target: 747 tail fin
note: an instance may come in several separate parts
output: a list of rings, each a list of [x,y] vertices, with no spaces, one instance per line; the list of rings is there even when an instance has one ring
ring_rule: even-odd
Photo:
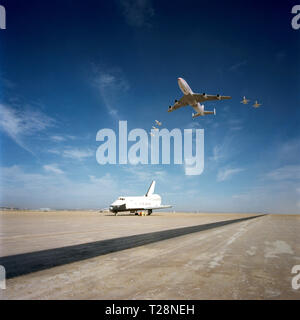
[[[216,115],[216,110],[214,107],[214,111],[204,111],[204,113],[205,115],[212,114]]]

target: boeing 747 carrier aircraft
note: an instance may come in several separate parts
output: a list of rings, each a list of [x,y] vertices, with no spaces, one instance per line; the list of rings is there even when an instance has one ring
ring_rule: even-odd
[[[170,208],[170,205],[161,205],[161,198],[158,194],[154,194],[155,184],[153,180],[147,192],[144,196],[120,197],[110,205],[109,210],[116,215],[118,212],[129,211],[132,213],[136,213],[139,211],[147,211],[149,216],[153,210],[159,209]]]
[[[184,95],[179,101],[175,100],[175,104],[173,106],[169,106],[168,112],[171,112],[181,107],[189,105],[193,107],[193,109],[197,112],[192,114],[192,118],[193,118],[210,114],[216,114],[216,111],[208,111],[204,110],[204,105],[199,103],[207,101],[220,100],[231,99],[231,97],[229,96],[222,96],[218,94],[216,95],[208,95],[205,93],[201,94],[197,93],[194,93],[187,83],[183,78],[178,78],[178,84]]]

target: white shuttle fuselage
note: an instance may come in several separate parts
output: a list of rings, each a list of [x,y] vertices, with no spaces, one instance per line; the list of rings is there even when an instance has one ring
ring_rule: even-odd
[[[125,197],[121,196],[115,201],[110,205],[109,210],[117,215],[118,212],[129,211],[135,213],[140,210],[141,211],[146,210],[149,216],[153,210],[158,209],[169,208],[172,206],[166,205],[161,205],[161,199],[160,195],[154,193],[155,185],[155,181],[153,181],[150,186],[147,192],[144,196],[131,196]]]

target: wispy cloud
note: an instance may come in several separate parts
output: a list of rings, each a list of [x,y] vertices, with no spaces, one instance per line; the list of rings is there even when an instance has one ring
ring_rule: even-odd
[[[99,208],[108,206],[119,194],[119,187],[116,183],[116,178],[109,174],[105,174],[99,177],[92,176],[88,177],[81,182],[71,180],[64,174],[59,174],[59,172],[53,172],[53,168],[59,169],[56,165],[51,164],[43,166],[41,173],[37,172],[27,172],[22,166],[0,167],[2,186],[0,183],[0,200],[1,204],[10,206],[19,207],[37,208],[41,207],[60,208]]]
[[[77,138],[76,137],[71,135],[54,135],[50,136],[50,139],[55,142],[61,142],[69,140],[73,140]]]
[[[154,11],[151,0],[121,0],[119,1],[122,11],[127,23],[131,26],[136,27],[142,27],[147,26],[147,27],[151,26],[150,20],[154,15]]]
[[[66,138],[62,136],[54,135],[55,136],[50,136],[50,139],[56,142],[59,142],[67,140],[66,139]]]
[[[113,178],[110,173],[108,173],[103,176],[99,178],[95,177],[97,176],[91,175],[89,177],[90,181],[95,184],[100,186],[107,185],[107,186],[111,184],[113,180]]]
[[[64,148],[56,148],[48,149],[47,152],[57,155],[59,155],[65,158],[68,158],[76,160],[82,160],[86,158],[88,158],[94,155],[95,155],[95,151],[93,149],[89,148],[82,148],[76,147],[78,148],[72,148],[68,146]]]
[[[58,149],[53,148],[51,149],[47,149],[47,152],[54,154],[58,154],[56,155],[62,154],[62,151]]]
[[[288,162],[290,165],[291,163],[295,164],[299,162],[300,154],[300,137],[297,137],[297,138],[286,141],[284,143],[280,143],[277,149],[276,159],[281,163]]]
[[[236,203],[239,203],[242,207],[246,207],[253,208],[250,210],[257,211],[263,211],[273,213],[280,213],[284,214],[289,213],[300,213],[299,209],[300,207],[299,194],[299,180],[294,181],[288,180],[280,180],[280,183],[277,183],[273,180],[263,180],[265,181],[260,181],[260,185],[256,186],[249,187],[248,190],[242,192],[238,194],[234,194],[232,197],[233,199],[237,199]]]
[[[229,67],[229,71],[236,71],[243,66],[245,66],[247,64],[247,60],[242,61],[238,62],[233,65]]]
[[[127,92],[130,86],[122,71],[118,68],[114,68],[108,71],[102,70],[97,67],[93,67],[96,75],[94,80],[94,84],[99,90],[102,99],[107,110],[112,117],[119,120],[118,114],[118,110],[115,106],[117,105],[119,98],[122,93]]]
[[[216,161],[216,162],[223,158],[224,157],[222,153],[222,146],[220,145],[216,145],[213,149],[213,154],[209,159],[209,160]]]
[[[243,120],[241,119],[236,119],[232,118],[234,119],[229,119],[228,122],[229,130],[234,131],[239,131],[243,129]]]
[[[150,166],[137,165],[135,166],[128,166],[124,167],[124,171],[132,176],[134,180],[137,180],[144,183],[151,182],[151,180],[155,180],[164,181],[166,178],[167,173],[163,170],[158,168],[159,167],[153,168]]]
[[[0,74],[0,81],[3,86],[8,89],[14,89],[16,86],[16,84],[10,80],[5,77],[4,75]]]
[[[242,126],[234,126],[229,129],[232,131],[239,131],[243,130],[244,127]]]
[[[220,182],[230,179],[232,176],[237,174],[245,170],[241,168],[222,168],[224,169],[220,169],[217,176],[217,181]]]
[[[24,139],[27,136],[31,136],[48,128],[54,125],[55,121],[43,113],[39,111],[29,110],[18,110],[3,104],[0,104],[0,127],[2,131],[3,131],[20,146],[31,153],[31,151],[28,146],[25,144]]]
[[[216,170],[220,169],[220,165],[226,168],[230,168],[232,162],[236,159],[242,154],[245,149],[244,145],[241,141],[240,135],[238,135],[233,132],[228,130],[224,133],[222,137],[215,138],[216,143],[213,145],[209,151],[208,161],[206,161],[206,170]]]
[[[280,145],[279,149],[273,155],[275,154],[275,163],[269,161],[268,165],[277,165],[274,169],[267,171],[258,177],[260,178],[256,180],[257,185],[246,187],[249,190],[244,190],[239,193],[232,196],[233,199],[237,199],[240,204],[246,207],[250,207],[264,210],[273,213],[300,213],[299,209],[300,207],[300,164],[280,165],[281,161],[287,161],[283,158],[279,159],[282,152],[288,157],[289,162],[295,159],[295,154],[290,157],[289,151],[297,151],[299,145],[296,140],[292,140]]]
[[[269,172],[266,174],[266,178],[277,181],[288,180],[300,180],[300,165],[287,165],[282,167],[281,167]]]
[[[44,165],[43,167],[45,171],[50,172],[57,174],[62,174],[64,173],[63,170],[62,170],[59,168],[58,167],[56,164],[50,164],[48,165]]]
[[[186,126],[186,128],[196,129],[201,128],[203,128],[203,124],[202,126],[199,122],[195,121],[191,121],[193,122],[189,122]]]
[[[62,151],[62,156],[66,158],[70,158],[78,160],[82,160],[85,158],[87,158],[92,156],[96,153],[91,149],[83,149],[76,148],[72,149],[66,149]]]

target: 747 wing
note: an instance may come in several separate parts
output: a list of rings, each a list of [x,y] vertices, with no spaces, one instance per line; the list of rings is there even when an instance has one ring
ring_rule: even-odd
[[[193,96],[196,100],[197,102],[201,102],[217,100],[222,100],[231,99],[231,96],[222,96],[218,94],[216,95],[212,95],[202,94],[194,93]]]
[[[175,104],[173,106],[169,106],[168,112],[171,112],[181,107],[189,105],[188,100],[187,102],[186,96],[183,96],[179,101],[175,100]]]

